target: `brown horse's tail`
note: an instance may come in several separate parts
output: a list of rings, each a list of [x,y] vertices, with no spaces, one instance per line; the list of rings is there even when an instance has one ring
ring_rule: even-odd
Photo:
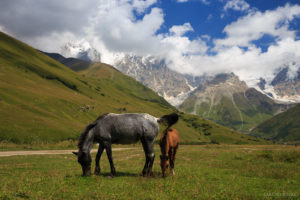
[[[172,114],[162,116],[162,117],[157,120],[159,121],[157,122],[162,123],[168,126],[166,129],[167,130],[173,125],[176,123],[177,123],[179,117],[176,113],[172,113]]]

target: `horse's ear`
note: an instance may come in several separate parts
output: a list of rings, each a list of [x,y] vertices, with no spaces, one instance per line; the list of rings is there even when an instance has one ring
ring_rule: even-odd
[[[75,155],[78,156],[78,152],[71,152]]]
[[[160,159],[162,159],[162,155],[160,155]]]

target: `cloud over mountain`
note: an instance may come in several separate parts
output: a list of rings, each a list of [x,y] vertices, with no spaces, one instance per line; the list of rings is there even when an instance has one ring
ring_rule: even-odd
[[[296,63],[300,66],[300,43],[297,39],[296,30],[291,27],[300,16],[300,6],[290,4],[263,11],[254,8],[244,0],[237,0],[223,1],[223,12],[238,11],[248,11],[223,27],[223,36],[216,37],[208,34],[197,35],[197,24],[187,21],[167,27],[165,19],[168,12],[161,7],[161,2],[154,0],[96,0],[80,1],[66,0],[62,1],[56,0],[47,1],[21,0],[1,0],[0,5],[0,29],[44,51],[60,52],[61,47],[68,42],[77,41],[87,42],[99,51],[103,62],[111,63],[114,55],[130,53],[140,55],[150,55],[157,56],[165,60],[170,68],[180,72],[194,74],[226,72],[233,71],[243,79],[250,79],[267,73],[287,63]],[[270,43],[264,49],[256,43],[266,37],[270,39]],[[211,6],[214,2],[206,1],[198,1],[203,6]],[[182,5],[193,2],[177,1]]]

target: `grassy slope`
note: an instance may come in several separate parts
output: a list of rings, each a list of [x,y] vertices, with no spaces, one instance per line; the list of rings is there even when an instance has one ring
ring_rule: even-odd
[[[252,131],[251,135],[259,136],[268,139],[274,140],[278,140],[284,142],[291,141],[300,143],[300,114],[299,116],[300,110],[300,104],[299,104],[294,107],[293,107],[286,111],[277,115],[270,119],[262,123],[256,128]]]
[[[161,173],[159,163],[159,147],[156,145],[156,157],[153,168],[155,178],[144,178],[140,176],[144,161],[144,154],[141,147],[132,150],[114,151],[113,155],[117,174],[113,179],[105,177],[109,174],[110,168],[105,154],[101,159],[101,168],[102,172],[101,176],[82,177],[80,167],[74,155],[47,155],[0,157],[0,177],[1,181],[0,190],[0,199],[206,199],[299,199],[300,177],[300,147],[288,146],[276,146],[244,145],[240,146],[216,145],[187,146],[181,145],[176,156],[174,177],[161,178]],[[91,168],[95,168],[94,160]]]
[[[242,93],[236,93],[233,95],[233,99],[228,97],[224,96],[218,104],[213,104],[211,107],[211,102],[203,102],[196,107],[196,114],[202,117],[216,122],[220,124],[234,129],[243,132],[248,133],[255,127],[259,124],[268,119],[272,117],[279,109],[280,105],[275,103],[274,101],[266,97],[253,89],[249,89],[246,94]],[[181,105],[180,109],[190,113],[194,111],[197,100],[197,96],[191,96]]]
[[[84,71],[79,74],[71,70],[47,56],[23,43],[12,38],[0,32],[0,130],[0,141],[4,140],[16,143],[29,143],[56,142],[68,139],[77,139],[80,133],[86,125],[94,120],[98,115],[109,112],[146,112],[158,117],[168,113],[174,112],[174,108],[168,104],[165,100],[157,95],[151,90],[145,87],[133,79],[122,74],[110,66],[103,64],[97,63],[88,70]],[[181,141],[190,143],[201,142],[209,142],[212,140],[222,143],[259,143],[251,138],[197,117],[182,114],[182,120],[175,127],[180,131],[181,137]],[[204,135],[203,124],[210,124],[210,135]]]

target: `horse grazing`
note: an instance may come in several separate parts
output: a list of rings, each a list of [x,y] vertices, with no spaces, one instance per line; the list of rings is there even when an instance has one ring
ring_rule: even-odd
[[[161,162],[160,164],[161,166],[163,177],[166,177],[167,170],[170,162],[170,170],[172,175],[176,174],[175,173],[174,170],[175,158],[176,152],[178,148],[179,144],[179,137],[178,132],[176,129],[170,128],[168,127],[162,134],[160,141],[160,147],[162,155],[160,156]]]
[[[93,122],[86,127],[79,139],[78,145],[79,151],[77,152],[72,152],[78,157],[78,161],[82,168],[83,176],[91,175],[91,164],[92,160],[90,155],[90,151],[94,142],[100,143],[96,157],[96,164],[94,173],[97,175],[100,174],[100,165],[99,161],[104,149],[106,150],[107,155],[110,165],[112,178],[116,173],[113,162],[111,144],[128,144],[136,142],[140,140],[144,149],[146,160],[142,174],[145,176],[152,174],[152,168],[155,156],[154,151],[154,141],[156,136],[158,135],[159,127],[158,123],[166,124],[169,127],[178,121],[178,115],[175,113],[169,115],[165,115],[160,118],[154,117],[148,114],[137,113],[125,114],[120,114],[108,113],[100,116]]]

